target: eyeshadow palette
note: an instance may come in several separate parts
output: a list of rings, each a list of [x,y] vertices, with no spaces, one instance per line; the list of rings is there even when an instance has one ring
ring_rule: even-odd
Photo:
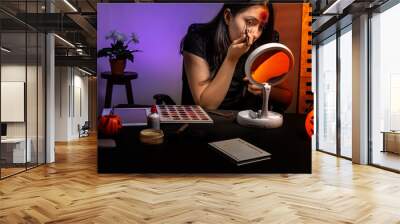
[[[160,116],[160,122],[165,123],[213,123],[213,121],[210,117],[203,109],[203,108],[197,105],[157,105],[157,110]]]

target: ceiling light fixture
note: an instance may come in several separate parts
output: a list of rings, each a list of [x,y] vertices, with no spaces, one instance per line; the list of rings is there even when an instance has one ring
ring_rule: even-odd
[[[79,70],[84,73],[90,76],[93,75],[93,74],[85,70],[78,67],[78,71]]]
[[[60,36],[56,34],[53,35],[65,43],[73,48],[76,48],[75,45],[74,45],[70,42]]]
[[[346,8],[354,2],[356,0],[337,0],[325,10],[324,11],[322,14],[325,15],[335,15],[342,14],[344,9]]]
[[[63,0],[65,4],[67,4],[74,12],[78,12],[78,10],[67,0]]]
[[[10,53],[12,51],[6,48],[2,47],[1,46],[1,51],[3,51],[7,53]]]

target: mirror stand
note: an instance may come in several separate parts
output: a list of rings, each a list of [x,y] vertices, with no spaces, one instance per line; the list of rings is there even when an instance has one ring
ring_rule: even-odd
[[[277,128],[282,126],[283,120],[283,116],[280,114],[272,111],[268,111],[268,105],[269,97],[271,89],[271,85],[267,83],[266,82],[263,86],[263,93],[262,91],[263,97],[263,101],[262,110],[255,112],[251,110],[240,111],[237,116],[237,122],[241,125],[250,127],[269,128]]]
[[[268,116],[268,105],[269,97],[271,89],[271,85],[267,83],[265,83],[262,88],[262,93],[263,101],[262,110],[260,116],[260,118],[267,118]]]

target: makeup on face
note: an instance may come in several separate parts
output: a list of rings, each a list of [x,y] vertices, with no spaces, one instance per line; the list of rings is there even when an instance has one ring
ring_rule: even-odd
[[[267,18],[267,16],[268,16],[266,11],[262,11],[259,16],[260,21],[263,23],[265,23]]]

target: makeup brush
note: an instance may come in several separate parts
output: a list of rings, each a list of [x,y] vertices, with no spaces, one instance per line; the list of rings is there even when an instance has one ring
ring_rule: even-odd
[[[245,29],[246,41],[246,45],[249,46],[249,36],[248,32],[247,23],[245,25]]]

